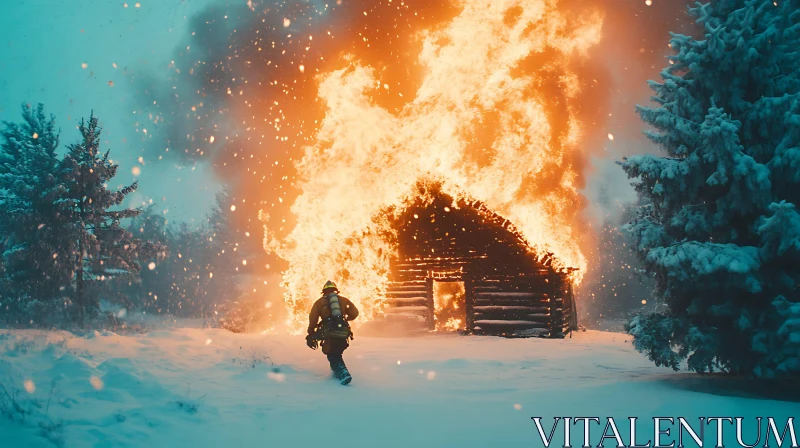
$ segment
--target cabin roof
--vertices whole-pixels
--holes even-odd
[[[442,191],[437,184],[418,185],[419,192],[416,198],[404,207],[402,211],[395,215],[393,227],[398,231],[399,263],[417,263],[425,261],[445,260],[454,267],[481,259],[491,258],[490,253],[496,258],[504,258],[503,249],[512,257],[505,261],[510,265],[528,265],[532,268],[553,269],[554,253],[542,254],[526,239],[512,221],[495,212],[484,203],[468,196],[456,199]]]

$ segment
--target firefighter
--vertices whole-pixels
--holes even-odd
[[[349,384],[352,378],[343,360],[343,352],[349,347],[349,341],[354,338],[348,322],[356,318],[359,314],[358,310],[350,300],[340,295],[336,284],[329,280],[323,285],[322,296],[315,302],[310,311],[308,333],[306,340],[308,346],[313,349],[317,348],[318,342],[321,342],[322,351],[327,357],[334,375],[343,384]]]

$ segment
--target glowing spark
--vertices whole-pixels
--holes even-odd
[[[36,390],[36,386],[34,382],[29,379],[24,381],[24,388],[29,394],[33,394]]]
[[[514,409],[519,411],[520,410],[522,409],[522,405],[518,403],[513,405]]]
[[[206,340],[205,343],[206,346],[210,345],[212,342],[212,338],[211,340],[210,338]]]
[[[426,375],[427,380],[434,380],[436,377],[436,372],[432,371],[428,371]]]
[[[38,139],[39,136],[38,133],[34,132],[32,136],[33,139]]]
[[[613,134],[609,133],[608,135],[608,139],[611,141],[613,141],[615,137],[614,136]]]
[[[87,69],[88,67],[88,63],[85,62],[81,64],[81,66],[83,69]]]
[[[236,206],[235,205],[231,205],[230,208],[231,211],[235,211],[236,210]]]
[[[89,381],[91,385],[95,390],[99,391],[103,389],[104,387],[104,383],[101,378],[92,375]]]
[[[137,166],[134,166],[131,171],[134,176],[139,176],[141,173],[141,168]]]
[[[148,269],[150,270],[154,270],[156,267],[156,263],[154,262],[150,262],[148,265]]]
[[[212,135],[211,137],[210,135],[209,142],[210,143],[214,143],[215,139],[216,138]]]
[[[291,20],[287,18],[286,17],[283,21],[283,26],[286,28],[290,26],[291,22]]]

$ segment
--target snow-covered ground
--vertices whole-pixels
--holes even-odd
[[[768,416],[784,419],[798,411],[798,403],[743,397],[722,378],[705,377],[658,368],[633,350],[626,335],[590,331],[565,340],[509,339],[438,334],[412,338],[357,337],[345,357],[355,380],[349,387],[332,381],[324,355],[306,348],[302,336],[240,335],[213,329],[175,329],[130,336],[102,332],[84,338],[65,333],[25,331],[4,332],[0,339],[0,382],[20,408],[7,410],[15,420],[0,418],[0,446],[9,447],[65,446],[70,447],[321,447],[452,447],[542,446],[530,417],[543,416],[549,430],[553,416],[641,417]],[[580,447],[583,433],[574,428],[573,445]],[[652,423],[642,439],[652,438]]]

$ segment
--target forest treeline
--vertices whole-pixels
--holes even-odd
[[[244,316],[236,316],[237,301],[245,296],[236,278],[245,274],[242,261],[247,257],[234,240],[227,211],[229,198],[224,190],[217,195],[215,206],[201,225],[172,224],[151,204],[132,209],[124,200],[137,189],[138,183],[112,188],[118,167],[110,157],[110,151],[101,148],[101,129],[94,114],[79,123],[79,141],[60,148],[60,132],[52,115],[45,114],[44,107],[23,105],[20,123],[4,122],[0,131],[0,300],[0,324],[17,327],[49,327],[84,326],[115,316],[101,312],[101,303],[112,303],[116,308],[145,313],[204,318],[213,324],[221,323],[240,331]]]

